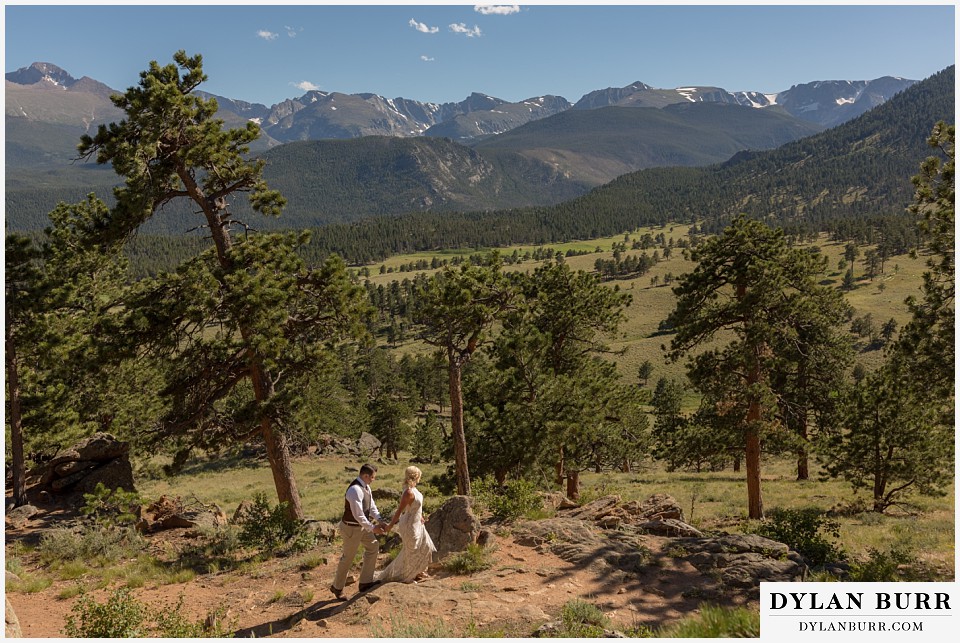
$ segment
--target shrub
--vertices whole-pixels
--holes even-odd
[[[659,636],[666,638],[758,638],[760,634],[760,620],[759,613],[740,607],[731,609],[707,605],[702,605],[699,616],[687,618],[672,626],[665,628],[658,632]]]
[[[66,624],[63,631],[65,636],[73,638],[124,638],[143,637],[148,632],[144,622],[149,618],[147,606],[131,596],[128,588],[117,589],[102,605],[89,597],[83,596],[76,602],[66,620]]]
[[[222,622],[223,608],[219,609],[204,620],[194,622],[182,614],[184,597],[181,593],[175,606],[166,605],[159,609],[154,609],[131,596],[128,588],[117,589],[103,604],[83,595],[73,607],[71,615],[67,617],[64,634],[73,638],[127,638],[148,636],[152,631],[164,638],[191,638],[230,637],[232,633],[224,629]]]
[[[304,522],[286,515],[286,502],[271,508],[264,493],[258,493],[255,497],[253,503],[242,512],[239,520],[242,526],[239,536],[240,543],[247,547],[251,547],[269,552],[289,551],[298,552],[304,551],[315,545],[316,536],[308,531]]]
[[[841,560],[845,557],[842,549],[828,540],[827,536],[839,538],[839,523],[826,517],[821,510],[814,508],[804,508],[802,509],[773,509],[768,519],[755,528],[756,534],[784,543],[802,555],[815,567]]]
[[[84,494],[85,504],[80,510],[83,515],[91,516],[98,522],[105,525],[126,524],[132,524],[136,519],[135,513],[142,501],[141,497],[134,491],[127,492],[121,488],[110,490],[102,482],[98,482],[93,492]]]
[[[894,547],[888,553],[869,547],[867,561],[852,561],[849,580],[856,582],[883,582],[914,581],[921,580],[913,570],[918,562],[916,558],[908,552]]]
[[[512,520],[542,508],[543,503],[533,483],[524,479],[507,480],[503,485],[498,485],[488,476],[473,483],[473,493],[477,498],[496,518],[504,520]]]
[[[451,557],[444,563],[444,567],[453,574],[464,575],[472,574],[490,568],[492,564],[489,550],[475,543],[470,543],[464,551]]]
[[[140,534],[131,527],[119,527],[101,524],[95,524],[83,528],[77,531],[63,528],[54,529],[43,534],[37,550],[42,563],[49,564],[65,561],[81,560],[89,564],[106,564],[129,558],[135,557],[146,548],[146,543]]]
[[[605,627],[609,625],[609,618],[596,606],[581,600],[576,599],[566,603],[561,610],[561,621],[563,625],[563,631],[560,635],[566,638],[594,638],[603,637]]]

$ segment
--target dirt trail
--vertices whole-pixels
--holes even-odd
[[[140,600],[155,606],[175,605],[180,595],[184,596],[182,612],[192,620],[203,619],[220,607],[227,609],[225,622],[237,637],[333,637],[340,638],[424,636],[431,632],[457,637],[496,631],[512,637],[529,637],[538,626],[557,617],[563,604],[577,598],[601,607],[617,630],[645,624],[654,628],[696,612],[700,602],[695,596],[706,579],[687,562],[663,554],[670,540],[649,536],[643,541],[656,562],[637,574],[626,574],[595,561],[574,565],[548,552],[519,544],[506,534],[497,540],[492,568],[466,577],[434,568],[430,579],[414,584],[386,584],[359,595],[356,583],[347,586],[342,602],[328,592],[339,552],[330,544],[311,552],[323,555],[327,562],[305,572],[297,568],[298,557],[270,560],[244,573],[237,570],[199,576],[187,583],[134,589],[133,594]],[[25,637],[59,637],[76,598],[58,599],[57,594],[81,581],[59,581],[40,592],[7,594],[17,614]],[[183,529],[152,536],[155,547],[174,542]],[[96,590],[90,594],[102,602],[110,590]]]

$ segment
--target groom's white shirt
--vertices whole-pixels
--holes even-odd
[[[361,484],[350,486],[346,492],[346,499],[353,515],[355,520],[359,523],[362,528],[371,532],[374,530],[374,526],[367,518],[364,514],[363,507],[363,496],[365,492],[370,494],[370,513],[372,517],[378,521],[383,520],[377,508],[370,489],[362,479],[357,478]]]

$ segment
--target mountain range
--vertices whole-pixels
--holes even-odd
[[[776,94],[733,92],[714,87],[653,88],[641,82],[590,92],[573,104],[559,96],[540,96],[514,103],[476,92],[458,103],[437,104],[375,95],[312,91],[269,107],[217,96],[220,117],[231,127],[254,119],[264,131],[252,150],[268,160],[266,178],[291,201],[283,222],[314,225],[375,215],[430,210],[482,210],[558,203],[630,171],[666,165],[699,166],[723,161],[743,150],[771,149],[853,118],[917,82],[886,77],[870,81],[824,81],[795,86]],[[42,227],[46,214],[58,200],[73,201],[92,189],[106,197],[117,178],[109,169],[72,161],[79,135],[123,116],[108,100],[114,90],[91,78],[76,79],[55,64],[37,63],[6,75],[6,199],[8,227]]]

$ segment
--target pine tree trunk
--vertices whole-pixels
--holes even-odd
[[[562,485],[564,478],[564,451],[562,446],[559,450],[557,463],[556,461],[555,466],[555,483],[558,485]]]
[[[741,471],[741,458],[739,454],[738,454],[733,457],[733,470],[736,474]]]
[[[471,495],[471,488],[463,422],[462,373],[462,366],[461,357],[452,351],[448,351],[449,365],[449,385],[451,409],[451,430],[453,437],[455,466],[458,495]]]
[[[12,493],[14,506],[27,505],[25,474],[24,447],[23,442],[21,396],[16,351],[10,333],[10,327],[8,324],[5,335],[5,362],[10,415],[8,419],[11,431]]]
[[[292,519],[303,520],[304,516],[299,493],[292,467],[290,452],[286,437],[282,432],[276,431],[270,418],[265,416],[261,418],[261,432],[265,445],[278,497],[279,503],[287,503],[286,514]],[[258,403],[262,406],[273,397],[273,386],[259,364],[251,364],[251,372],[255,394]]]
[[[289,448],[286,438],[281,432],[276,431],[270,418],[265,416],[260,419],[261,432],[265,445],[278,497],[279,503],[287,503],[287,516],[302,521],[304,516],[292,466]],[[216,248],[218,261],[225,272],[229,273],[234,267],[229,252],[233,244],[228,229],[221,218],[222,209],[226,207],[226,203],[207,198],[188,171],[180,167],[178,174],[192,199],[202,208]],[[239,329],[249,351],[250,374],[256,400],[262,408],[273,396],[273,383],[251,345],[249,329],[241,321]]]
[[[574,501],[578,501],[580,497],[579,471],[576,470],[566,472],[566,492],[567,498]]]

